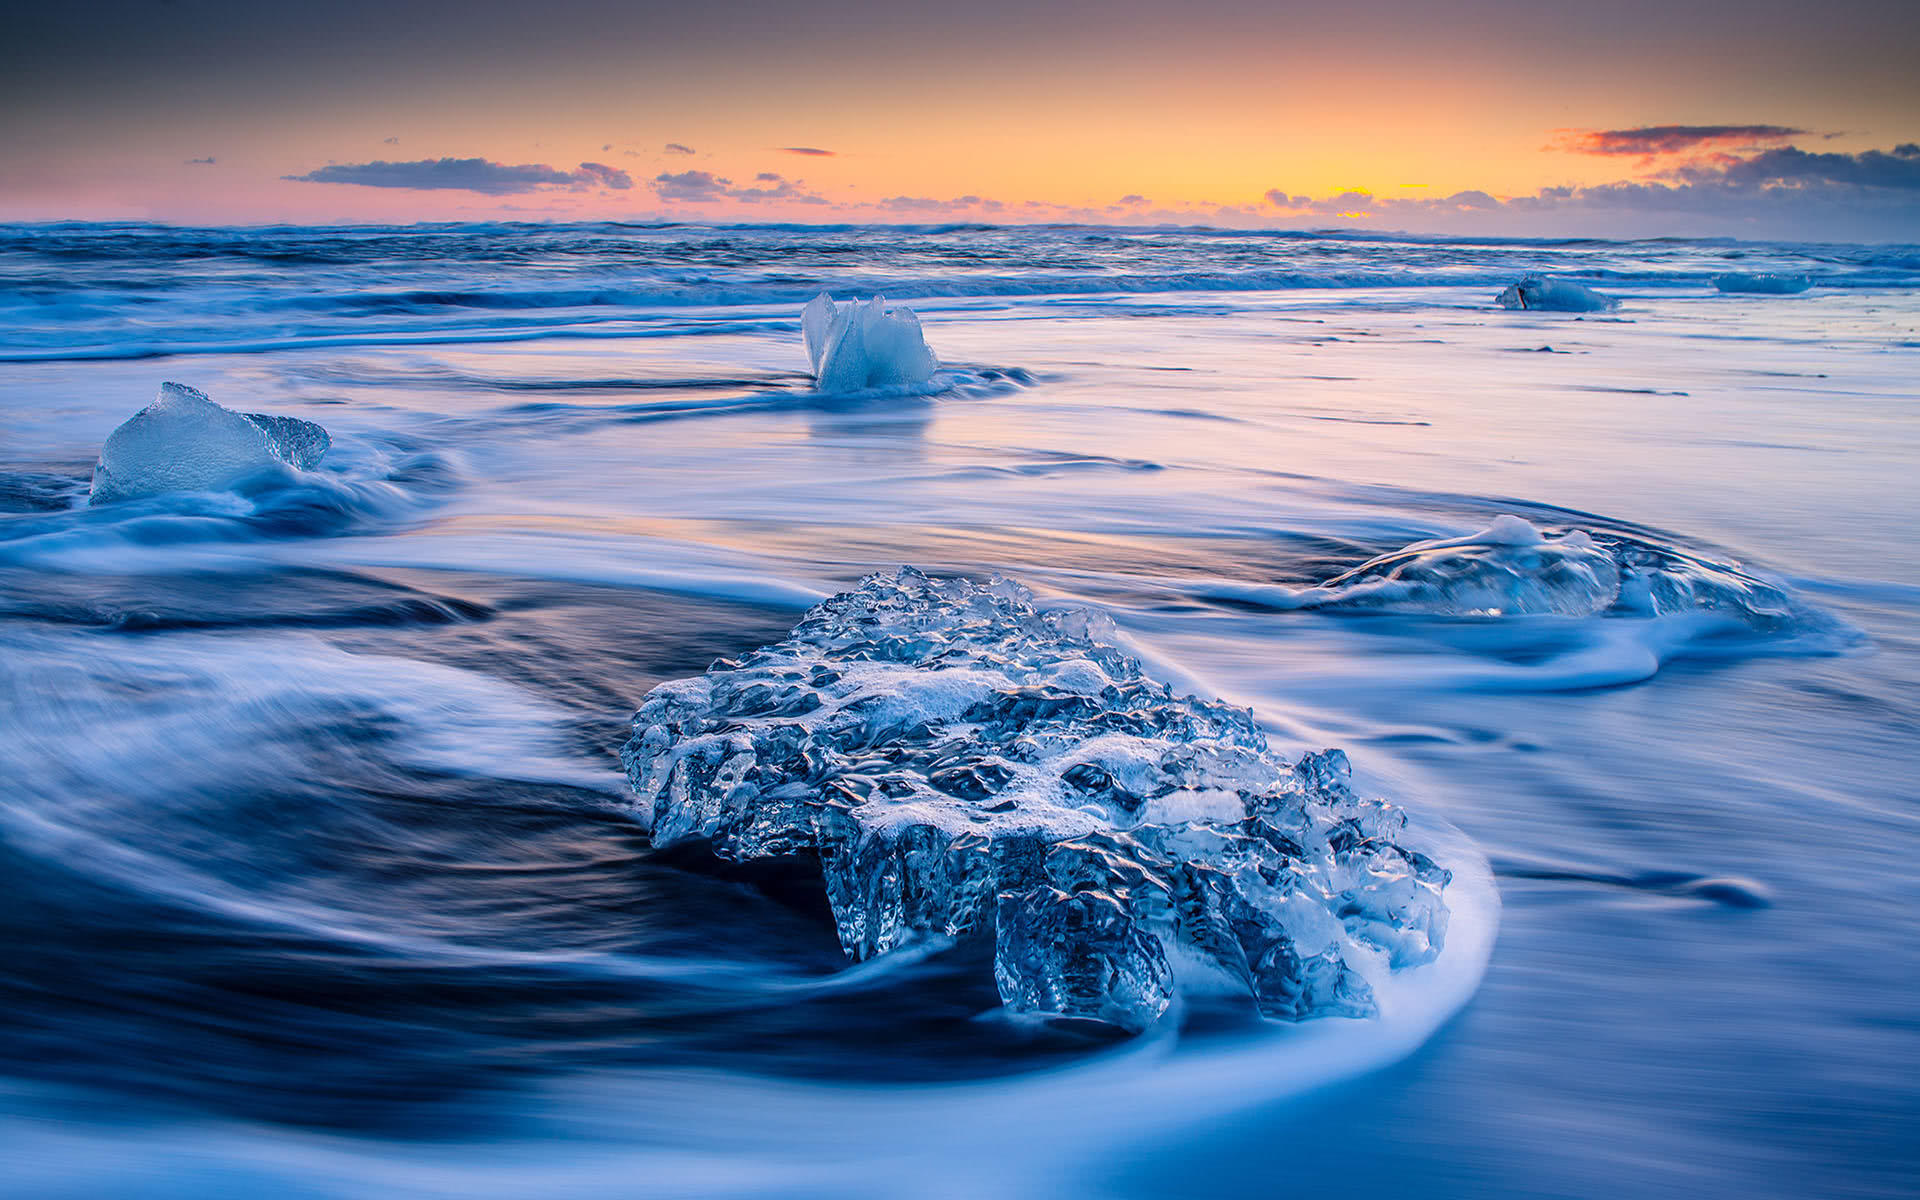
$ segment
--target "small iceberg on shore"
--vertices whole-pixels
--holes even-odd
[[[1238,992],[1270,1019],[1374,1016],[1377,992],[1442,954],[1452,873],[1415,847],[1403,812],[1352,790],[1345,753],[1329,749],[1289,762],[1272,751],[1248,710],[1173,692],[1121,649],[1105,615],[1084,609],[1040,610],[1027,590],[1006,580],[937,579],[905,569],[873,577],[809,611],[787,640],[653,689],[636,714],[621,758],[656,847],[697,846],[724,861],[784,863],[819,877],[845,953],[858,962],[914,947],[969,942],[991,948],[994,983],[1008,1012],[1085,1020],[1137,1033],[1162,1017],[1182,989]]]
[[[105,504],[164,493],[220,489],[259,470],[278,466],[309,470],[316,466],[332,444],[329,433],[318,424],[290,417],[232,411],[213,402],[200,391],[179,383],[163,382],[156,400],[116,428],[104,442],[94,471],[89,505]]]
[[[939,367],[937,358],[925,342],[918,319],[909,308],[888,308],[883,297],[838,304],[823,291],[804,307],[801,320],[803,336],[819,391],[826,393],[856,392],[877,388],[925,383]]]
[[[1713,277],[1712,282],[1720,292],[1728,294],[1762,294],[1781,295],[1798,294],[1809,290],[1813,285],[1811,278],[1803,274],[1726,273]]]
[[[1496,299],[1502,307],[1512,310],[1529,310],[1585,313],[1609,311],[1617,305],[1617,301],[1572,281],[1543,277],[1528,277],[1509,286]]]

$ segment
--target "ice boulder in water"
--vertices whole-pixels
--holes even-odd
[[[926,382],[939,366],[936,356],[926,344],[917,318],[911,310],[887,308],[883,297],[838,304],[824,291],[803,307],[802,332],[819,392],[839,393]]]
[[[260,469],[279,465],[311,470],[330,447],[330,436],[321,425],[294,418],[227,410],[190,386],[163,382],[157,399],[114,430],[105,440],[94,473],[89,504],[101,504],[161,493],[218,489]]]
[[[1806,275],[1753,273],[1728,273],[1714,276],[1713,283],[1720,292],[1732,294],[1796,294],[1804,292],[1812,288],[1812,279]]]
[[[1572,281],[1541,277],[1527,277],[1506,288],[1497,298],[1497,302],[1506,309],[1575,312],[1598,312],[1611,310],[1618,302]]]
[[[974,939],[993,946],[993,974],[1003,1005],[1013,1012],[1094,1020],[1136,1032],[1158,1019],[1184,981],[1223,983],[1248,993],[1267,1017],[1370,1016],[1384,973],[1433,961],[1444,945],[1450,873],[1406,842],[1404,814],[1352,791],[1346,755],[1331,749],[1289,763],[1271,750],[1248,710],[1173,692],[1117,646],[1106,618],[1088,610],[1040,611],[1025,588],[1000,579],[983,585],[905,570],[871,578],[809,611],[787,640],[655,689],[641,705],[621,757],[657,847],[703,846],[725,861],[783,860],[819,871],[845,953],[862,961],[920,943]]]
[[[1405,612],[1452,616],[1561,615],[1660,616],[1694,612],[1714,613],[1760,632],[1778,631],[1803,614],[1784,590],[1733,566],[1714,562],[1650,540],[1624,534],[1578,530],[1549,534],[1517,516],[1501,515],[1487,529],[1465,537],[1421,542],[1377,557],[1309,591],[1307,606]]]
[[[1323,585],[1344,606],[1397,608],[1446,615],[1550,614],[1584,616],[1602,613],[1617,601],[1621,582],[1620,566],[1585,532],[1576,530],[1559,537],[1549,537],[1522,518],[1503,514],[1485,531],[1461,538],[1421,542],[1375,558]]]

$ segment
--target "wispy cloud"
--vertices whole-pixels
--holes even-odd
[[[205,157],[186,160],[185,165],[216,165],[216,159],[210,155]]]
[[[634,184],[628,172],[604,164],[593,162],[582,162],[576,174],[584,182],[590,182],[609,189],[620,190],[630,189]]]
[[[652,182],[652,188],[663,201],[704,203],[725,200],[731,181],[705,171],[690,170],[683,172],[658,174]]]
[[[1778,144],[1795,137],[1810,136],[1808,130],[1769,124],[1742,125],[1665,125],[1609,130],[1569,129],[1560,131],[1552,148],[1592,155],[1652,157],[1712,150],[1749,149]]]
[[[946,214],[984,212],[999,213],[1007,206],[1001,201],[970,194],[948,199],[900,195],[879,200],[874,206],[884,211],[895,213],[921,212]],[[1028,202],[1032,206],[1038,206],[1038,202]]]
[[[797,146],[779,147],[780,152],[796,155],[814,157],[837,157],[837,152],[832,150],[812,147]]]
[[[804,181],[788,180],[776,173],[762,172],[756,176],[755,186],[736,188],[728,193],[732,198],[749,202],[781,201],[813,205],[823,205],[829,203],[824,198],[812,193],[805,188]]]
[[[583,163],[572,172],[541,164],[502,164],[479,158],[444,158],[402,162],[377,161],[359,164],[331,164],[300,175],[283,176],[288,180],[416,190],[464,190],[486,195],[513,195],[551,187],[575,187],[632,188],[632,179],[627,173],[599,163]]]
[[[811,205],[823,205],[829,202],[806,189],[803,181],[791,181],[772,171],[759,173],[751,185],[736,186],[730,178],[716,176],[707,171],[689,170],[677,173],[660,173],[652,183],[654,191],[662,200],[674,203],[712,203],[729,200],[751,203],[778,201]]]
[[[697,152],[693,148],[676,142],[666,144],[663,148],[663,153],[670,155],[691,156]]]

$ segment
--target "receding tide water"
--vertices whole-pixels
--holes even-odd
[[[0,229],[0,1126],[9,1195],[103,1195],[1488,1196],[1910,1195],[1920,1166],[1920,949],[1911,894],[1920,845],[1919,249],[1708,242],[1483,241],[1083,228],[736,228],[488,225],[314,230],[51,226]],[[1166,1020],[1137,1039],[1008,1020],[964,953],[848,967],[816,897],[776,894],[651,849],[617,759],[631,713],[652,686],[782,638],[811,602],[896,566],[1023,582],[1047,602],[1098,606],[1163,679],[1254,708],[1277,750],[1347,749],[1360,787],[1460,836],[1491,864],[1500,902],[1455,919],[1460,966],[1413,1022]],[[1734,566],[1791,596],[1791,615],[1737,627],[1710,614],[1491,615],[1315,606],[1307,590],[1405,544],[1482,530],[1504,515]],[[100,443],[171,380],[233,408],[318,421],[334,441],[320,468],[203,493],[85,506]],[[811,392],[797,309],[821,288],[911,304],[944,368],[927,387],[843,398]],[[1494,294],[1528,272],[1576,278],[1621,302],[1605,314],[1503,311]],[[1800,295],[1721,295],[1718,272],[1807,274]]]

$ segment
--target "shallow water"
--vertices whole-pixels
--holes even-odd
[[[0,925],[0,1131],[20,1194],[563,1195],[628,1194],[1259,1196],[1298,1186],[1395,1195],[1906,1195],[1920,1170],[1920,954],[1905,893],[1920,840],[1917,502],[1920,249],[1679,242],[1483,242],[1065,229],[829,230],[464,226],[402,230],[202,231],[74,226],[0,231],[0,848],[12,888]],[[1050,599],[1102,606],[1163,677],[1254,707],[1278,748],[1346,747],[1366,788],[1462,833],[1492,862],[1501,915],[1485,978],[1451,1022],[1319,1035],[1193,1013],[1134,1042],[1004,1021],[964,954],[847,968],[813,895],[763,892],[648,848],[616,760],[628,716],[649,687],[781,637],[811,601],[901,562],[934,572],[1011,575]],[[1477,531],[1504,512],[1738,564],[1793,594],[1796,619],[1761,631],[1700,617],[1457,617],[1304,609],[1277,602],[1408,543]],[[320,470],[213,494],[83,507],[98,444],[170,378],[234,407],[320,421],[335,441]],[[809,390],[797,306],[822,285],[911,303],[946,370],[914,393],[824,398]],[[1602,316],[1500,311],[1498,288],[1540,270],[1574,276],[1623,302]],[[1810,274],[1817,287],[1793,296],[1720,295],[1710,278],[1727,270]]]

